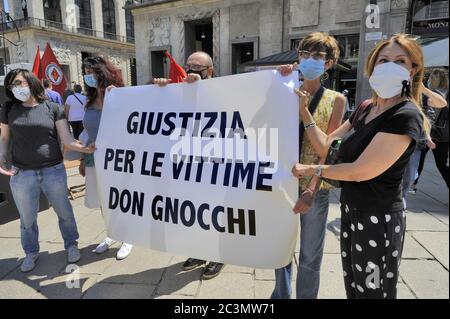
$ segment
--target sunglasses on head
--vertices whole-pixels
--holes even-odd
[[[87,65],[103,64],[105,63],[103,59],[104,58],[98,57],[89,57],[84,60],[84,64]]]

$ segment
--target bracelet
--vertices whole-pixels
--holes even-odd
[[[314,170],[314,175],[318,177],[322,177],[322,173],[323,167],[322,165],[318,165]]]
[[[304,126],[305,131],[306,130],[317,125],[315,124],[317,123],[313,122],[312,123],[305,125]]]

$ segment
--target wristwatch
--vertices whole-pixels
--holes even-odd
[[[322,177],[322,171],[323,167],[322,165],[318,165],[314,170],[314,175],[320,177]]]

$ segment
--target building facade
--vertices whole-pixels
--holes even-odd
[[[48,41],[62,66],[67,82],[83,83],[82,62],[84,58],[101,54],[107,55],[111,60],[121,71],[127,85],[136,84],[134,33],[133,17],[130,11],[123,8],[128,3],[124,0],[7,0],[8,15],[3,11],[1,30],[7,40],[0,41],[0,62],[7,65],[0,68],[3,75],[12,68],[25,65],[29,67],[33,63],[38,45],[42,55]]]
[[[363,69],[365,58],[372,47],[380,40],[398,32],[411,32],[413,21],[420,10],[429,12],[431,7],[441,15],[447,17],[447,29],[446,33],[448,38],[448,1],[426,0],[417,1],[409,0],[225,0],[140,0],[129,6],[135,18],[136,34],[137,78],[139,84],[147,83],[151,78],[167,75],[167,64],[163,54],[166,49],[182,64],[193,51],[202,50],[210,53],[213,58],[217,75],[228,75],[241,72],[243,63],[293,49],[303,37],[314,31],[323,31],[335,36],[341,45],[341,60],[353,68],[349,71],[335,70],[333,86],[336,90],[349,90],[352,104],[369,94],[368,82],[364,80]]]

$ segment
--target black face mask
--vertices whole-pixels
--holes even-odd
[[[202,80],[206,79],[207,77],[208,76],[203,76],[203,73],[207,70],[201,71],[188,70],[186,73],[189,74],[196,74],[200,76]]]

